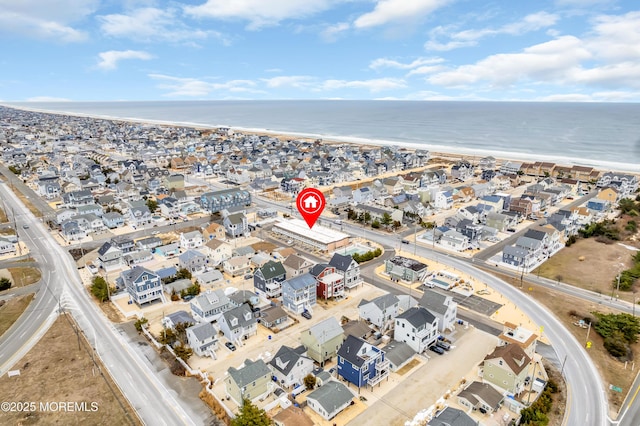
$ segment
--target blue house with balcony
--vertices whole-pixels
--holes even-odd
[[[362,339],[351,335],[349,335],[338,351],[338,369],[337,374],[349,382],[354,384],[359,388],[369,386],[372,388],[389,375],[390,367],[389,361],[385,359],[385,355],[382,350]]]
[[[163,294],[161,281],[159,276],[151,270],[140,266],[137,266],[132,269],[121,273],[119,280],[126,289],[132,301],[139,305],[157,300],[165,301]]]

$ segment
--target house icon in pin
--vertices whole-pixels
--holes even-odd
[[[311,195],[310,195],[303,200],[303,205],[305,209],[313,210],[317,208],[318,200],[315,196]]]

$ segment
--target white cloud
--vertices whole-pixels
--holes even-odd
[[[25,100],[27,102],[71,102],[71,100],[67,98],[56,97],[46,96],[38,96],[34,97],[30,97]]]
[[[498,54],[492,55],[471,65],[463,65],[456,68],[438,73],[428,78],[429,83],[444,86],[463,86],[487,80],[492,86],[507,86],[519,81],[563,81],[566,77],[569,70],[578,69],[582,61],[589,59],[593,56],[585,47],[581,40],[572,36],[565,36],[526,48],[520,53]]]
[[[261,80],[270,88],[292,87],[293,88],[303,89],[310,88],[314,80],[311,76],[280,76]]]
[[[442,7],[451,1],[449,0],[377,0],[374,10],[358,17],[354,22],[355,28],[369,28],[395,22],[419,19]]]
[[[98,0],[0,0],[0,33],[15,34],[31,38],[45,39],[56,42],[78,42],[86,40],[88,36],[85,32],[74,28],[71,24],[78,22],[95,11],[98,5]]]
[[[331,42],[336,40],[341,34],[350,29],[351,25],[346,22],[342,22],[330,26],[326,28],[321,32],[321,36],[326,40]]]
[[[607,60],[615,61],[640,60],[640,11],[636,11],[621,15],[602,15],[594,18],[593,35],[587,39],[588,46],[593,50],[597,57]]]
[[[322,90],[356,89],[364,89],[374,93],[386,90],[401,89],[406,88],[407,86],[405,81],[401,79],[389,78],[379,78],[381,79],[359,80],[350,81],[346,80],[327,80],[323,82],[320,88]]]
[[[392,68],[408,70],[411,69],[426,65],[438,64],[444,61],[444,59],[435,57],[429,58],[425,58],[421,57],[416,59],[409,63],[404,63],[394,60],[386,58],[378,58],[374,60],[369,64],[369,68],[376,70],[383,68]]]
[[[113,50],[99,53],[100,60],[97,65],[100,68],[104,70],[112,70],[117,68],[119,62],[123,60],[133,59],[144,60],[149,60],[153,58],[153,56],[147,52],[141,51],[128,50],[124,51],[117,51]]]
[[[552,102],[589,102],[594,100],[590,95],[578,93],[571,93],[567,94],[555,94],[543,97],[536,98],[535,101]]]
[[[525,16],[522,20],[507,24],[497,28],[489,28],[465,30],[449,34],[446,28],[440,26],[431,31],[431,39],[424,44],[427,51],[446,51],[464,47],[475,46],[480,39],[489,36],[504,34],[516,36],[550,27],[556,24],[559,18],[557,15],[543,11]],[[450,39],[443,42],[436,40],[443,35]]]
[[[149,74],[150,78],[163,82],[157,86],[161,89],[170,91],[165,96],[177,97],[180,96],[197,97],[205,96],[214,91],[225,91],[237,93],[244,92],[248,92],[261,93],[253,88],[256,82],[248,80],[233,80],[222,83],[214,83],[202,79],[177,77],[160,74]]]
[[[255,30],[264,27],[278,25],[282,20],[304,18],[328,9],[340,0],[232,0],[208,0],[203,4],[196,6],[186,6],[184,9],[187,14],[196,17],[204,17],[233,20],[241,20],[250,22],[248,28]]]
[[[179,20],[178,10],[169,8],[165,10],[151,7],[136,9],[127,14],[114,14],[97,17],[101,24],[101,29],[105,35],[116,37],[124,37],[142,41],[162,41],[179,42],[205,39],[212,37],[220,39],[226,45],[230,41],[217,31],[203,30],[189,27]]]
[[[435,65],[431,66],[422,66],[414,69],[410,71],[407,75],[407,76],[418,75],[422,75],[431,74],[442,71],[447,68],[442,65]]]

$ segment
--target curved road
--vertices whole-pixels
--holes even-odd
[[[180,399],[160,381],[151,368],[151,364],[131,348],[92,301],[82,284],[74,262],[66,251],[58,245],[45,228],[4,184],[0,184],[0,198],[12,205],[20,237],[31,249],[31,255],[42,267],[42,285],[33,302],[19,319],[0,339],[0,374],[4,374],[31,348],[46,331],[56,318],[60,309],[70,311],[117,384],[145,424],[159,425],[202,424],[206,419],[193,418],[194,413],[184,407]],[[30,224],[29,229],[24,229],[23,224]]]

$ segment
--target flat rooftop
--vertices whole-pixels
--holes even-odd
[[[329,244],[335,242],[341,241],[350,237],[349,235],[342,232],[315,224],[310,230],[305,221],[298,219],[291,219],[278,222],[273,228],[278,228],[324,244]]]

